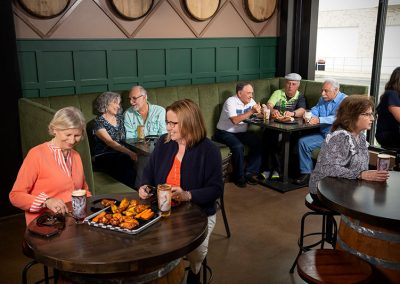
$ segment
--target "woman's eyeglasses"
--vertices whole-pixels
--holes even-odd
[[[375,118],[376,114],[374,113],[361,113],[361,115],[366,116],[370,118]]]
[[[54,227],[58,229],[59,230],[63,230],[65,227],[65,216],[61,214],[52,214],[48,212],[46,212],[39,216],[36,221],[37,226],[41,227],[44,226]]]
[[[172,128],[174,128],[178,123],[179,122],[167,121],[166,119],[165,123],[166,121],[166,125]]]

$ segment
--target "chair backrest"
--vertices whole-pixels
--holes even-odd
[[[230,174],[232,171],[230,161],[231,163],[231,159],[232,153],[229,153],[222,161],[222,170],[223,182],[225,183],[229,181]]]

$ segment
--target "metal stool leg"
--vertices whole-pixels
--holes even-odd
[[[33,260],[27,264],[24,268],[22,274],[22,282],[23,284],[27,284],[27,274],[29,269],[34,265],[38,263],[36,260]]]
[[[213,276],[213,274],[211,269],[207,264],[207,258],[206,256],[202,263],[203,275],[203,284],[207,284],[212,282]],[[211,277],[207,278],[207,272],[209,272],[210,276]]]
[[[229,239],[231,235],[229,226],[226,214],[224,205],[224,201],[223,196],[221,196],[220,201],[220,206],[223,218],[225,228],[227,235],[227,236]]]

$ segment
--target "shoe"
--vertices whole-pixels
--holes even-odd
[[[271,176],[271,180],[276,180],[280,178],[280,174],[276,171],[274,170]]]
[[[270,171],[263,171],[263,172],[258,174],[257,177],[258,180],[264,181],[268,179],[270,175]]]
[[[200,284],[200,273],[194,274],[190,268],[187,276],[187,282],[185,283],[190,284]]]
[[[253,175],[249,174],[245,176],[245,178],[246,182],[250,185],[254,185],[258,184],[258,182]]]
[[[310,177],[310,174],[302,174],[299,178],[294,181],[294,182],[296,185],[300,185],[304,186],[308,185]]]
[[[241,188],[245,188],[246,186],[246,180],[243,178],[240,179],[234,182],[235,185]]]

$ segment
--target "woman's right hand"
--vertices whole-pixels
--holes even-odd
[[[360,179],[363,180],[372,181],[385,182],[389,177],[389,172],[387,171],[369,170],[367,170],[360,173]]]
[[[146,199],[150,198],[153,194],[149,194],[149,189],[147,185],[142,185],[139,189],[139,197],[142,199]]]
[[[131,151],[128,153],[128,154],[132,160],[137,161],[137,154],[135,152]]]
[[[49,209],[55,213],[59,214],[63,214],[63,215],[68,213],[68,209],[66,205],[62,199],[56,198],[49,198],[45,201],[44,205]]]

